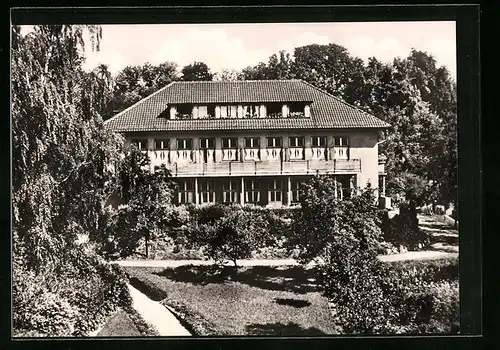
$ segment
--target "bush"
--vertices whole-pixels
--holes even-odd
[[[87,334],[97,328],[101,322],[118,307],[131,306],[131,301],[126,284],[126,277],[119,267],[101,262],[95,258],[74,253],[80,258],[73,263],[68,262],[65,266],[59,266],[57,271],[44,271],[37,273],[25,269],[20,265],[14,266],[13,281],[13,327],[18,335],[37,334],[41,336],[81,336]]]
[[[252,252],[260,246],[266,239],[266,232],[265,222],[262,217],[251,212],[240,210],[234,210],[226,213],[221,217],[210,222],[199,224],[192,234],[192,240],[203,247],[208,257],[215,260],[216,264],[221,264],[227,260],[232,261],[237,267],[237,259],[241,259],[250,257]]]
[[[382,214],[382,222],[381,226],[384,233],[384,240],[389,242],[397,246],[401,245],[407,247],[412,250],[418,249],[419,246],[424,246],[430,243],[429,237],[425,232],[421,231],[418,224],[417,211],[413,206],[402,202],[399,207],[399,214],[396,215],[390,220],[387,212]]]

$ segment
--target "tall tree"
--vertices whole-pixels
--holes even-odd
[[[181,79],[185,81],[212,81],[213,75],[208,67],[205,63],[201,62],[194,62],[194,63],[187,65],[182,68],[182,75]]]
[[[40,270],[57,268],[67,262],[68,255],[74,254],[78,235],[101,230],[100,220],[104,202],[110,191],[109,183],[113,182],[112,169],[106,166],[118,158],[119,137],[111,134],[103,127],[102,120],[96,110],[95,89],[87,88],[95,83],[87,80],[81,68],[84,47],[83,32],[87,27],[96,47],[102,34],[99,27],[55,25],[51,26],[36,26],[32,32],[22,37],[17,29],[13,28],[12,69],[12,104],[13,230],[14,240],[13,255],[22,260],[25,268]]]

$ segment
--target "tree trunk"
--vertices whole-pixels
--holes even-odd
[[[148,246],[148,238],[149,237],[145,236],[145,252],[146,258],[147,260],[149,258],[148,249],[149,251]]]

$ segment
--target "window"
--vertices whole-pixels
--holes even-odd
[[[327,137],[325,136],[314,136],[311,138],[312,142],[312,147],[326,147],[327,143]]]
[[[349,142],[348,137],[334,137],[334,159],[349,159],[349,150],[348,146]]]
[[[179,119],[186,119],[191,118],[193,110],[193,105],[191,104],[181,104],[177,106],[177,113],[176,117]]]
[[[214,138],[200,138],[200,149],[213,149],[214,147],[215,142]]]
[[[272,180],[269,182],[268,189],[268,201],[271,202],[281,202],[282,200],[282,181],[280,180]]]
[[[289,137],[289,147],[304,147],[304,137]]]
[[[238,180],[231,180],[224,183],[223,184],[223,202],[226,203],[238,203],[239,201],[239,197],[240,193],[239,191]]]
[[[193,180],[184,180],[179,182],[178,191],[178,200],[179,204],[192,203],[194,203],[194,185]]]
[[[268,137],[267,140],[267,147],[270,148],[281,148],[282,146],[282,141],[281,137]]]
[[[169,148],[169,139],[155,139],[155,150],[168,150]]]
[[[226,106],[221,106],[221,118],[236,118],[237,116],[237,106],[235,105],[224,105]]]
[[[215,188],[214,181],[212,180],[203,180],[201,181],[200,182],[200,201],[202,204],[205,203],[215,203]]]
[[[289,106],[289,117],[294,118],[300,117],[304,117],[305,115],[305,104],[303,103],[290,103]]]
[[[244,105],[243,108],[243,116],[248,117],[258,117],[259,113],[259,105]]]
[[[177,149],[180,150],[191,150],[192,148],[192,139],[177,139]]]
[[[291,202],[292,204],[296,204],[300,202],[300,192],[302,185],[301,181],[299,180],[291,180]]]
[[[237,148],[237,138],[222,138],[222,148],[225,149],[230,149]]]
[[[334,146],[348,146],[348,137],[334,137]]]
[[[131,144],[133,144],[140,150],[146,150],[147,148],[147,139],[132,139],[131,142]]]
[[[245,148],[260,148],[260,138],[258,137],[248,137],[250,138],[245,138]]]
[[[256,204],[260,203],[260,182],[257,180],[246,180],[245,185],[245,202],[249,203]]]

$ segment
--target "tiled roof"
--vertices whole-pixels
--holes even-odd
[[[174,82],[147,97],[121,112],[106,122],[106,126],[117,132],[144,131],[173,131],[196,130],[246,130],[338,128],[387,128],[389,124],[301,80],[264,80],[260,81],[210,82]],[[248,102],[260,103],[279,102],[311,102],[311,118],[294,118],[272,119],[268,118],[248,119],[207,119],[173,120],[158,116],[170,105],[184,103],[202,104],[207,103],[245,103]]]

